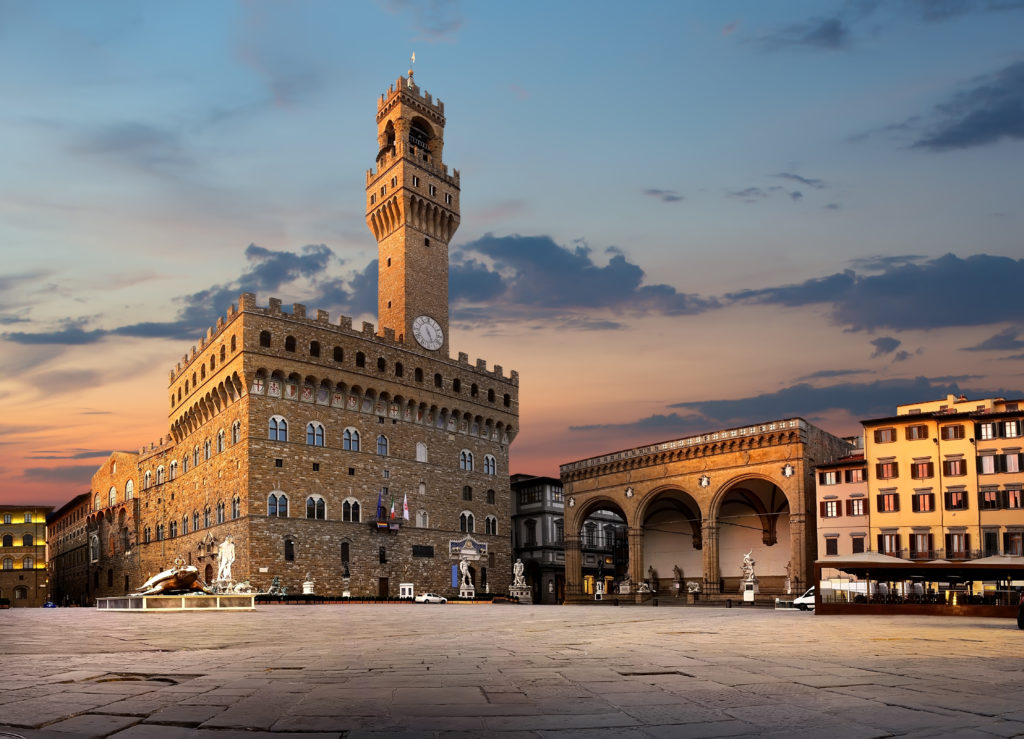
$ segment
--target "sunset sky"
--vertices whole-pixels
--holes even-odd
[[[376,243],[363,222],[365,171],[375,163],[377,98],[415,60],[417,84],[446,103],[445,161],[461,172],[462,224],[451,245],[452,350],[520,371],[521,430],[511,449],[511,471],[555,475],[560,462],[688,434],[799,415],[837,434],[857,434],[860,419],[892,413],[896,404],[946,396],[1024,396],[1024,40],[1024,2],[1009,0],[487,3],[401,0],[370,2],[68,2],[0,0],[0,247],[0,402],[0,502],[58,504],[88,489],[91,473],[111,450],[135,450],[167,433],[167,372],[242,292],[376,322]]]

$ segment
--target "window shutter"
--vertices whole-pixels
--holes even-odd
[[[934,511],[936,509],[935,502],[935,494],[933,493],[929,493],[930,510]]]
[[[1005,422],[1000,421],[994,424],[994,435],[1000,438],[1005,438]]]
[[[928,548],[930,557],[934,557],[934,535],[930,532],[928,535]]]
[[[901,535],[896,533],[895,537],[896,551],[897,557],[902,548],[901,545]]]
[[[876,495],[876,507],[878,512],[883,512],[884,508],[883,503],[884,496],[881,494]]]
[[[927,462],[927,477],[934,477],[934,462]]]
[[[825,476],[824,472],[819,472],[818,475],[818,481],[819,485],[824,485],[825,483]]]
[[[837,500],[835,506],[836,516],[840,518],[843,514],[843,507],[841,502]]]
[[[981,439],[981,423],[974,423],[974,437],[977,441]]]
[[[1002,550],[1004,555],[1008,553],[1009,549],[1009,532],[1003,532],[1002,537]]]
[[[971,550],[971,546],[970,533],[964,535],[964,540],[965,544],[964,546],[965,550],[965,554],[969,555]]]
[[[882,464],[880,463],[876,463],[875,468],[875,474],[877,479],[882,479]]]
[[[853,501],[848,499],[845,502],[846,515],[849,516],[853,515],[852,510],[853,512]]]
[[[821,518],[825,518],[826,516],[826,503],[823,501],[819,503],[819,507],[820,511],[819,514]]]
[[[882,553],[884,552],[884,538],[882,534],[877,534],[877,552]]]
[[[892,477],[895,478],[899,477],[899,471],[898,462],[893,462],[892,465]]]
[[[900,511],[900,495],[893,493],[894,507],[894,511]]]
[[[912,512],[919,512],[920,508],[919,499],[920,501],[919,495],[916,494],[912,496]]]
[[[978,456],[976,459],[976,472],[980,474],[983,470],[982,457]]]
[[[945,548],[946,552],[945,553],[947,558],[950,556],[952,547],[952,535],[947,533],[945,536]]]

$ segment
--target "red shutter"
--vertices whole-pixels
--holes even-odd
[[[846,515],[849,516],[853,515],[853,501],[848,499],[845,502]]]
[[[823,502],[820,502],[819,506],[820,510],[820,518],[825,518],[826,516],[826,504],[823,500]]]
[[[892,465],[892,477],[895,478],[899,477],[899,473],[898,462],[893,462]]]
[[[876,463],[875,468],[876,479],[882,479],[882,463]]]
[[[927,477],[934,477],[934,462],[927,462]]]
[[[935,501],[935,494],[933,493],[929,493],[930,509],[932,511],[936,510]]]
[[[965,534],[964,538],[965,546],[964,544],[965,552],[965,556],[969,557],[971,549],[970,533]]]
[[[895,537],[896,551],[896,555],[898,556],[902,548],[901,545],[901,535],[896,533]]]

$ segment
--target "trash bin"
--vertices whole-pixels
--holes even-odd
[[[727,600],[727,608],[732,608],[733,606],[732,599],[730,598],[728,599]]]

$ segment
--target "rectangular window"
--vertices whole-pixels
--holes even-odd
[[[979,438],[982,440],[991,440],[996,438],[997,434],[996,423],[983,423],[979,425]]]
[[[905,438],[908,440],[920,440],[929,438],[928,430],[928,426],[924,424],[919,424],[906,427],[905,434]]]
[[[835,500],[830,500],[821,502],[820,507],[820,513],[823,518],[832,518],[840,516],[839,501]]]
[[[866,499],[862,498],[857,498],[855,499],[851,499],[847,501],[847,515],[854,516],[862,516],[867,515]]]
[[[1015,473],[1020,472],[1021,467],[1020,464],[1020,455],[1013,453],[1005,455],[1004,471],[1006,472]]]
[[[1000,508],[999,495],[997,490],[984,490],[979,493],[979,507],[983,510],[997,510]]]
[[[1006,507],[1009,509],[1018,509],[1022,508],[1022,494],[1020,488],[1009,488],[1005,491]]]
[[[865,479],[865,470],[861,467],[856,469],[849,469],[845,471],[845,482],[852,483],[863,482]]]
[[[946,559],[964,559],[968,557],[968,553],[969,535],[965,533],[951,533],[946,535]]]
[[[876,464],[876,475],[877,479],[893,479],[898,477],[898,463],[894,461],[892,462],[882,462]]]
[[[819,472],[819,484],[825,486],[835,485],[840,482],[839,475],[841,474],[837,471],[828,471],[826,472]]]
[[[945,495],[946,510],[965,510],[968,508],[966,491],[947,491]]]
[[[911,477],[914,479],[927,479],[934,476],[934,466],[932,462],[928,461],[929,462],[916,462],[911,465]]]
[[[941,427],[941,438],[944,440],[957,440],[965,438],[964,427],[961,423],[955,425],[949,425]]]
[[[435,186],[431,184],[432,185],[428,185],[428,189],[429,195],[433,196],[436,195],[437,191]]]
[[[1011,556],[1022,556],[1024,553],[1024,535],[1020,532],[1008,532],[1004,534],[1004,554]]]
[[[934,495],[931,493],[915,493],[912,498],[913,512],[930,512],[935,510],[934,501]]]
[[[418,187],[420,183],[419,177],[413,174],[412,181],[414,187]]]
[[[838,555],[838,537],[830,537],[825,539],[826,549],[826,555]]]
[[[899,497],[897,493],[886,493],[877,495],[877,502],[878,512],[899,512]]]
[[[856,554],[859,553],[863,553],[865,550],[865,542],[864,537],[856,536],[852,538],[852,553]]]
[[[883,429],[876,429],[874,432],[874,441],[877,443],[890,443],[895,441],[895,428],[885,428]]]
[[[412,545],[412,556],[422,558],[434,558],[434,547],[427,545]]]
[[[910,536],[911,556],[912,559],[934,559],[931,549],[932,535],[928,533],[915,533]]]
[[[966,464],[963,458],[957,459],[945,460],[943,463],[943,474],[947,476],[962,476],[966,475]]]
[[[996,455],[983,455],[978,458],[980,474],[995,474],[998,470],[997,459]]]
[[[888,555],[898,556],[900,547],[900,538],[899,534],[889,534],[879,534],[879,548],[881,552]]]
[[[1004,438],[1016,438],[1020,436],[1020,422],[1016,420],[1004,422],[1003,434]]]

